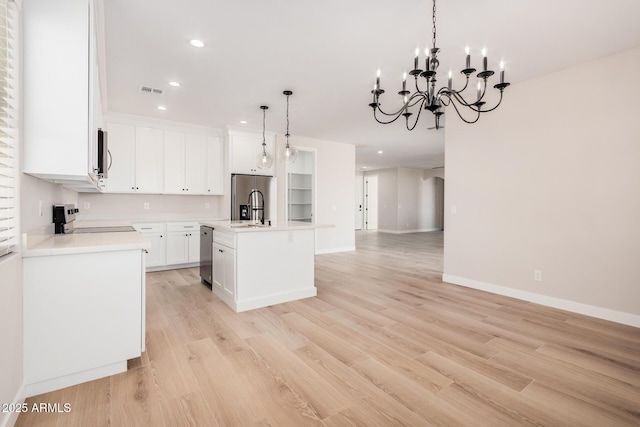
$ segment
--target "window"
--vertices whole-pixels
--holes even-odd
[[[17,157],[18,125],[17,115],[18,111],[18,75],[17,18],[17,8],[14,2],[9,0],[0,0],[0,257],[14,251],[17,245],[18,219],[18,161]]]

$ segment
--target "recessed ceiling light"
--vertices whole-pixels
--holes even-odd
[[[170,81],[169,84],[170,86],[175,87],[179,87],[181,86],[179,82],[174,81]]]
[[[201,41],[196,39],[191,39],[189,43],[191,44],[191,46],[198,48],[204,47],[205,43]]]
[[[247,121],[245,120],[241,120],[240,123],[243,124],[247,124]]]
[[[166,111],[167,109],[167,107],[165,106],[157,106],[157,109],[162,111]]]
[[[380,150],[376,153],[381,154],[383,154],[383,152],[384,151]]]

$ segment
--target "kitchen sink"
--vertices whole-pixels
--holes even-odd
[[[268,224],[254,224],[246,223],[243,223],[239,224],[231,224],[230,227],[233,228],[267,228],[271,226]]]

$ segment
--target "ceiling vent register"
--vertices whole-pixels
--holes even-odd
[[[164,92],[164,90],[155,88],[153,88],[146,86],[141,86],[140,88],[140,92],[142,93],[149,94],[153,94],[162,95]]]

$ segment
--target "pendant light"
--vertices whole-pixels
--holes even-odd
[[[262,149],[258,155],[256,161],[257,167],[261,169],[268,169],[272,166],[273,162],[273,156],[266,151],[266,135],[265,137],[266,130],[265,126],[266,118],[266,111],[269,107],[264,105],[259,107],[263,110],[263,136]]]
[[[285,137],[286,143],[279,151],[279,158],[286,161],[288,163],[294,163],[297,157],[297,149],[290,145],[289,136],[290,138],[289,127],[289,97],[293,92],[289,90],[285,90],[283,93],[286,97],[287,102],[286,111],[286,132]]]

